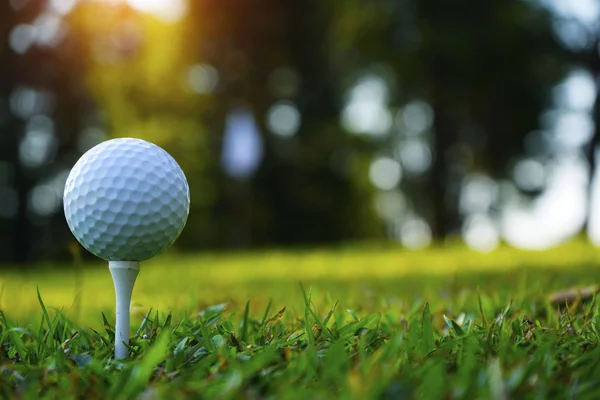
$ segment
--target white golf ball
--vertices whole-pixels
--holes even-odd
[[[189,213],[190,195],[186,177],[176,161],[163,149],[144,140],[129,138],[120,138],[106,141],[90,149],[79,159],[71,171],[66,182],[64,194],[64,212],[69,228],[80,243],[93,254],[108,261],[141,261],[149,259],[170,247],[183,230]]]

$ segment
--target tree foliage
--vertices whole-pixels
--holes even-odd
[[[372,207],[377,191],[369,181],[369,167],[374,158],[386,156],[403,163],[400,151],[413,136],[402,122],[403,113],[416,102],[431,112],[431,122],[420,135],[432,157],[429,169],[415,173],[405,172],[400,189],[408,199],[407,210],[426,219],[438,240],[456,232],[463,223],[458,204],[463,179],[476,172],[498,179],[506,178],[512,162],[522,152],[524,136],[538,128],[540,115],[547,105],[550,91],[574,60],[555,39],[550,13],[533,2],[514,0],[483,2],[468,0],[450,3],[437,0],[370,1],[352,0],[288,2],[263,0],[246,3],[190,1],[186,17],[177,23],[165,23],[151,15],[134,11],[124,3],[82,2],[59,21],[65,34],[52,45],[33,44],[23,51],[15,48],[15,29],[21,24],[34,26],[39,16],[55,15],[46,2],[32,1],[19,10],[11,3],[0,5],[0,34],[9,39],[0,45],[0,96],[3,111],[1,153],[9,178],[3,187],[2,202],[17,192],[18,210],[1,229],[13,233],[5,245],[4,261],[66,254],[70,237],[59,207],[44,217],[31,212],[31,194],[68,170],[80,154],[99,141],[115,136],[134,136],[153,141],[174,155],[190,180],[192,204],[188,225],[177,245],[183,249],[309,244],[385,236],[385,226]],[[366,76],[377,77],[384,85],[384,115],[374,122],[385,128],[376,135],[347,131],[348,102],[358,82]],[[19,154],[33,120],[38,114],[52,119],[53,154],[34,168],[27,167]],[[25,87],[51,94],[52,108],[19,115],[12,104],[19,89]],[[289,132],[280,135],[273,126],[273,111],[282,105],[285,109]],[[233,124],[247,136],[234,155],[226,158]],[[248,156],[246,172],[236,175],[224,165],[232,158],[238,162]],[[392,119],[388,125],[380,125],[383,117]],[[255,155],[247,156],[251,144]]]

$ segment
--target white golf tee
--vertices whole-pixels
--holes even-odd
[[[139,271],[140,262],[130,261],[109,261],[109,268],[113,280],[116,298],[116,316],[115,339],[115,359],[123,359],[128,357],[129,353],[126,343],[129,344],[130,318],[130,305],[133,288]]]

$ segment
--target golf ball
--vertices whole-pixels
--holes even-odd
[[[144,261],[162,252],[172,245],[184,228],[189,213],[190,197],[188,184],[185,175],[175,160],[163,148],[143,140],[131,138],[119,138],[103,142],[86,152],[76,163],[67,178],[64,194],[64,212],[69,228],[80,243],[93,254],[108,261]]]

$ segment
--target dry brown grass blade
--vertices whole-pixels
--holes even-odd
[[[596,284],[581,288],[571,288],[564,290],[552,293],[549,297],[549,301],[551,305],[556,306],[573,303],[577,301],[584,301],[593,298],[596,293],[600,292],[600,285]]]

